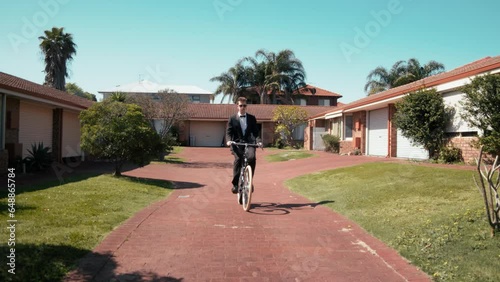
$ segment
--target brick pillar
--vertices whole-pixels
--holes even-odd
[[[389,117],[388,118],[388,148],[388,156],[391,157],[396,157],[397,155],[397,128],[393,121],[394,115],[396,111],[395,105],[393,104],[389,104],[389,108],[388,113]]]
[[[51,150],[52,152],[53,160],[57,162],[62,162],[62,130],[63,114],[63,110],[59,108],[53,110],[53,117],[52,140],[52,146]]]
[[[367,136],[366,132],[367,118],[367,111],[363,111],[361,112],[360,113],[360,119],[361,125],[360,123],[361,137],[361,146],[360,150],[362,154],[366,155],[366,140]]]

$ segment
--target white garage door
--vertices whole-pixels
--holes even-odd
[[[368,138],[368,155],[379,156],[384,156],[384,157],[388,155],[388,130],[387,126],[388,120],[388,107],[383,109],[375,110],[369,112]]]
[[[416,159],[428,159],[428,152],[423,147],[417,146],[413,146],[410,141],[410,140],[403,136],[400,130],[398,128],[397,135],[397,157],[403,158]]]
[[[220,147],[223,142],[223,139],[225,135],[225,128],[227,122],[214,122],[196,121],[192,121],[190,127],[190,146],[215,147]]]

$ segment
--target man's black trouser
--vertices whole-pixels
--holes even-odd
[[[240,175],[242,164],[243,166],[244,159],[243,155],[245,148],[244,146],[240,146],[232,145],[231,150],[232,148],[232,153],[235,158],[233,166],[233,177],[232,184],[237,187],[239,180]],[[247,156],[248,162],[252,169],[253,174],[255,174],[256,161],[255,150],[256,152],[255,147],[248,146],[247,151]]]

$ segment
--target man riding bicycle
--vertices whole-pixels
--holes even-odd
[[[239,97],[237,101],[237,106],[238,112],[229,118],[226,133],[226,145],[231,147],[231,151],[235,159],[233,165],[233,175],[231,192],[234,194],[238,193],[238,183],[242,165],[244,158],[244,147],[242,146],[233,145],[232,142],[237,142],[256,143],[260,146],[262,146],[259,136],[259,130],[255,116],[247,113],[247,99],[244,97]],[[255,147],[247,147],[247,156],[248,162],[251,167],[254,174],[255,174],[256,159],[255,154]]]

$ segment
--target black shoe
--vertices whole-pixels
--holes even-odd
[[[237,194],[238,192],[238,187],[237,186],[233,186],[231,190],[231,191],[233,194]]]

